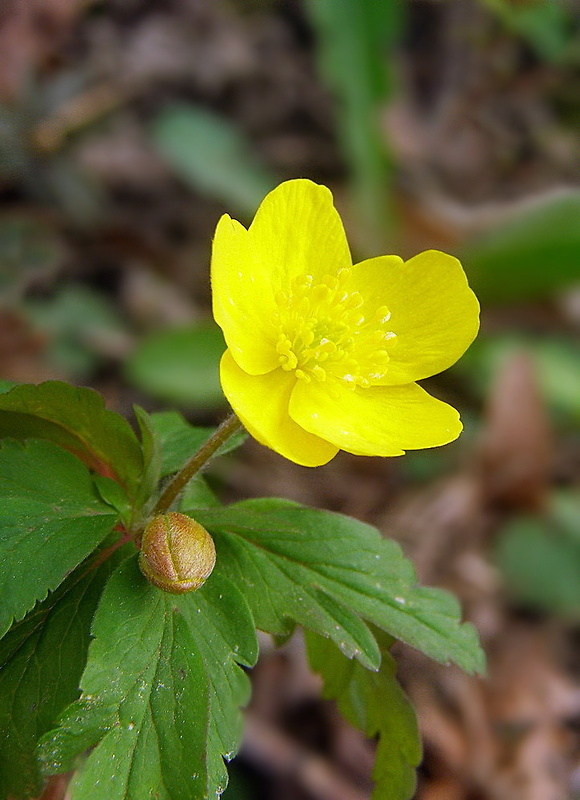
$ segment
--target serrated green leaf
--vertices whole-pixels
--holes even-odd
[[[169,796],[182,798],[215,797],[226,787],[227,775],[222,757],[231,758],[238,748],[241,732],[240,706],[246,703],[249,695],[249,680],[237,664],[254,665],[258,651],[254,623],[247,605],[240,593],[225,577],[214,574],[199,591],[178,597],[170,596],[146,584],[131,560],[120,572],[126,573],[120,592],[118,585],[120,578],[116,575],[100,608],[93,633],[98,636],[91,650],[91,662],[81,682],[85,693],[61,718],[61,727],[45,738],[41,750],[49,772],[62,771],[73,765],[74,757],[104,738],[99,746],[104,748],[100,762],[87,778],[81,777],[83,791],[90,796],[90,781],[105,780],[118,768],[118,761],[106,764],[106,755],[116,753],[115,759],[127,760],[123,750],[129,745],[114,736],[116,751],[105,741],[128,713],[127,707],[136,684],[144,685],[143,669],[152,667],[159,654],[155,652],[155,642],[160,639],[159,616],[180,615],[195,643],[193,654],[197,659],[197,670],[204,670],[209,679],[209,726],[202,726],[191,746],[200,748],[204,761],[207,757],[208,787],[201,783],[202,769],[189,787],[181,786],[180,793]],[[113,642],[114,636],[107,627],[99,634],[99,626],[122,626],[126,607],[134,617],[144,601],[142,630],[136,622],[127,625],[118,635],[131,642]],[[149,782],[140,782],[137,775],[132,779],[133,793],[130,799],[149,798]],[[147,736],[152,733],[144,726],[138,758],[147,759]],[[191,696],[194,687],[189,687],[190,696],[181,698],[165,697],[166,704],[196,702]],[[119,686],[111,692],[107,688],[107,671],[111,678],[118,677]],[[188,682],[200,682],[198,673],[190,671],[184,679]],[[168,752],[161,770],[170,768],[171,760]],[[149,634],[152,627],[156,629],[156,639]],[[187,709],[186,714],[195,715],[195,709]],[[191,771],[200,766],[192,761]],[[154,752],[149,758],[160,760]],[[140,601],[136,595],[141,585]],[[201,699],[207,704],[205,693]]]
[[[127,377],[138,388],[156,398],[188,408],[215,408],[225,405],[225,400],[219,379],[219,361],[226,347],[220,328],[214,322],[201,325],[197,324],[153,333],[140,344],[126,362]]]
[[[146,517],[154,501],[154,494],[161,478],[162,457],[161,452],[161,443],[153,425],[152,417],[142,407],[134,406],[134,412],[140,429],[143,453],[143,460],[144,464],[142,478],[135,499],[135,506],[136,512],[142,519],[131,521],[139,524]],[[132,523],[128,527],[133,528]]]
[[[417,586],[415,570],[394,541],[383,539],[374,527],[344,516],[274,499],[243,501],[227,508],[196,510],[196,519],[214,534],[218,558],[216,568],[222,571],[236,583],[246,598],[258,627],[273,633],[285,633],[293,620],[318,633],[331,638],[348,657],[356,656],[366,667],[377,668],[381,658],[375,640],[361,618],[368,620],[387,632],[443,663],[453,661],[470,673],[484,670],[484,658],[475,629],[469,623],[461,624],[459,603],[452,595],[442,590]]]
[[[314,578],[315,572],[298,553],[292,558],[280,557],[271,550],[271,541],[262,541],[258,545],[253,537],[261,523],[265,526],[263,532],[277,539],[285,533],[276,524],[276,520],[251,514],[249,518],[235,512],[225,520],[208,517],[205,510],[198,510],[195,517],[214,534],[218,558],[216,569],[229,577],[242,591],[252,611],[257,627],[275,635],[287,635],[296,623],[331,637],[349,657],[356,656],[368,667],[377,668],[380,662],[380,654],[374,638],[366,625],[355,612],[335,600],[336,593],[326,593]],[[299,532],[295,529],[291,529],[291,536]]]
[[[0,447],[0,598],[0,636],[7,632],[14,619],[19,619],[51,590],[55,589],[74,568],[90,554],[112,529],[118,517],[112,508],[104,502],[96,491],[90,473],[78,459],[50,442],[33,440],[25,444],[7,439]]]
[[[378,672],[368,671],[355,661],[348,659],[328,640],[306,631],[306,639],[309,660],[313,670],[321,674],[324,680],[324,696],[337,701],[338,707],[344,717],[368,736],[379,738],[373,775],[376,784],[372,800],[410,800],[414,796],[416,785],[416,768],[422,759],[422,749],[416,717],[413,708],[396,679],[396,663],[385,646],[381,646],[382,656],[381,666]]]
[[[182,105],[168,108],[156,118],[152,127],[153,142],[179,176],[193,187],[247,215],[252,214],[263,198],[276,185],[276,180],[259,160],[240,130],[227,119],[197,106]]]
[[[0,799],[38,796],[43,785],[36,753],[37,739],[53,726],[59,713],[78,696],[80,678],[86,662],[92,618],[104,584],[111,572],[112,565],[109,561],[83,577],[77,576],[57,598],[51,596],[20,623],[14,626],[0,643]]]
[[[152,426],[160,441],[162,454],[161,477],[165,477],[181,469],[189,459],[210,437],[215,428],[197,427],[189,424],[180,413],[173,411],[152,413],[151,418]],[[240,431],[225,442],[216,453],[216,456],[230,452],[240,446],[246,439],[248,434],[244,431]]]
[[[16,382],[7,380],[0,378],[0,393],[5,393],[9,391],[17,385],[18,385]]]
[[[40,750],[47,772],[58,772],[70,767],[75,757],[91,746],[96,746],[73,780],[72,800],[94,800],[98,785],[105,787],[106,800],[176,800],[198,800],[206,795],[208,778],[206,765],[209,703],[208,677],[196,642],[175,598],[151,586],[141,574],[134,556],[122,564],[109,581],[99,605],[92,629],[94,640],[89,649],[89,659],[81,681],[83,695],[59,718],[60,727],[43,737]]]
[[[8,437],[22,440],[32,438],[49,440],[73,453],[98,473],[116,479],[128,490],[134,489],[138,482],[143,468],[141,449],[136,437],[128,423],[119,415],[105,408],[102,397],[92,389],[74,387],[54,380],[37,385],[20,385],[0,397],[0,437]]]
[[[253,666],[258,656],[258,646],[253,619],[247,604],[241,593],[227,578],[214,572],[202,589],[179,598],[179,606],[187,621],[200,650],[210,682],[210,720],[208,741],[209,797],[218,796],[227,784],[227,774],[222,757],[229,761],[236,753],[240,742],[242,730],[242,719],[239,708],[248,702],[250,691],[248,676],[237,665]]]

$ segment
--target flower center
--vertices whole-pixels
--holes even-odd
[[[351,269],[341,269],[336,276],[325,276],[320,283],[315,283],[312,276],[304,274],[294,279],[289,292],[280,290],[276,294],[277,309],[274,321],[278,334],[276,347],[281,367],[288,371],[294,371],[297,378],[308,382],[312,380],[325,381],[328,375],[338,378],[353,386],[368,387],[385,376],[389,359],[385,344],[396,336],[386,328],[391,314],[385,305],[363,314],[367,304],[359,292],[345,290],[351,274]]]

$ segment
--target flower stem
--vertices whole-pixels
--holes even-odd
[[[154,515],[163,514],[167,512],[177,497],[197,472],[203,468],[216,452],[229,438],[242,429],[242,425],[235,414],[231,414],[216,430],[211,436],[172,479],[165,488],[158,500],[153,512]]]

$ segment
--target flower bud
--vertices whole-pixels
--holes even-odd
[[[216,556],[213,540],[205,528],[188,516],[175,512],[156,516],[146,527],[142,538],[139,559],[140,568],[149,581],[162,590],[176,594],[181,594],[198,589],[210,575],[214,567]]]

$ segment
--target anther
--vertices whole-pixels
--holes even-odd
[[[330,296],[331,291],[328,285],[322,284],[318,284],[311,289],[311,295],[313,302],[317,303],[321,303],[328,300]]]
[[[364,304],[364,300],[359,292],[354,292],[348,295],[348,299],[344,304],[346,309],[358,309]]]
[[[338,280],[336,276],[330,275],[325,275],[322,280],[322,284],[326,285],[330,290],[335,291],[338,286]]]
[[[384,305],[379,307],[376,311],[374,316],[376,321],[382,324],[384,324],[389,321],[391,317],[391,313],[386,305]]]

